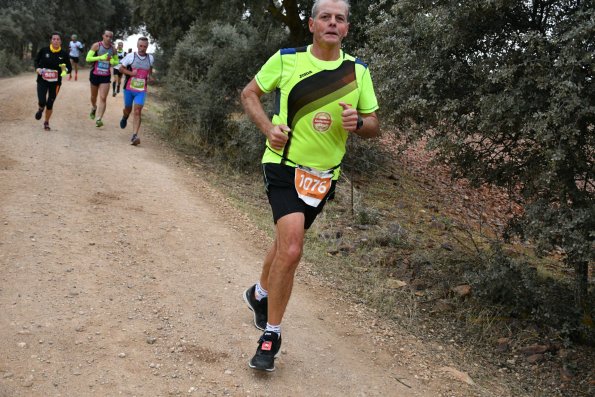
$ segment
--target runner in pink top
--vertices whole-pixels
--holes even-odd
[[[116,49],[113,44],[113,32],[106,30],[103,34],[103,40],[93,44],[88,53],[86,59],[87,63],[92,63],[91,67],[90,78],[91,97],[92,109],[90,115],[91,120],[96,118],[96,127],[103,127],[102,118],[106,108],[106,101],[109,90],[111,75],[111,67],[118,64],[119,60],[116,54]],[[99,93],[99,106],[96,102]]]
[[[133,134],[131,138],[131,144],[137,146],[140,142],[139,133],[141,122],[141,114],[145,101],[148,83],[152,72],[152,66],[154,62],[153,56],[146,53],[149,42],[146,37],[140,37],[137,43],[137,52],[127,54],[121,61],[120,72],[125,75],[124,92],[124,103],[123,116],[120,122],[120,126],[122,129],[126,128],[128,118],[131,112],[133,112]]]

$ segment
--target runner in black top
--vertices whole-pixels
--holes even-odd
[[[36,120],[40,120],[45,108],[45,113],[44,130],[50,131],[49,121],[51,117],[53,109],[53,105],[60,88],[62,80],[62,75],[71,72],[71,65],[68,52],[61,47],[62,41],[60,33],[54,32],[51,36],[51,43],[48,47],[44,47],[40,49],[35,59],[34,63],[37,75],[38,110],[35,115]]]

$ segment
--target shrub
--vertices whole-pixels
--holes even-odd
[[[17,57],[13,54],[5,50],[0,50],[0,77],[6,77],[14,75],[21,72],[23,69],[23,62]]]

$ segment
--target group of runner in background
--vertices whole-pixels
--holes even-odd
[[[137,51],[133,52],[131,48],[125,53],[122,40],[115,45],[113,31],[105,30],[102,35],[102,40],[92,44],[85,58],[90,67],[90,96],[92,109],[89,115],[94,122],[97,128],[103,127],[103,118],[105,111],[111,82],[113,98],[119,93],[123,83],[124,104],[123,115],[119,124],[122,129],[126,128],[129,115],[133,115],[133,132],[130,141],[133,146],[140,144],[139,132],[141,123],[141,114],[145,101],[148,84],[152,79],[154,57],[146,52],[150,41],[145,37],[139,37],[137,44]],[[79,60],[85,46],[78,39],[77,35],[73,34],[69,43],[69,50],[62,49],[62,34],[53,32],[49,46],[40,49],[34,61],[37,78],[38,109],[34,117],[39,121],[45,113],[44,126],[45,131],[51,130],[49,123],[53,110],[53,105],[62,84],[62,78],[68,74],[68,80],[72,80],[74,69],[74,81],[78,81]],[[122,84],[122,75],[126,76]]]

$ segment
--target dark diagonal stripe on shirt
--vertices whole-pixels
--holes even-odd
[[[355,63],[352,61],[344,61],[339,68],[332,70],[321,71],[301,81],[293,87],[288,97],[288,124],[292,129],[298,120],[294,117],[304,108],[315,101],[320,105],[320,100],[324,98],[334,99],[333,92],[344,92],[344,87],[349,86],[355,86],[356,75],[355,74]]]

